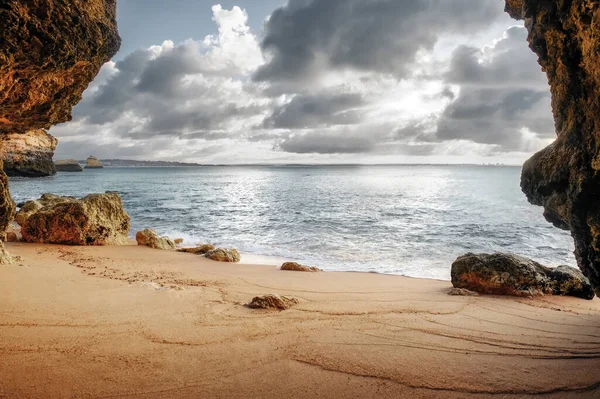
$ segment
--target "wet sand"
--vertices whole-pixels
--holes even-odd
[[[219,264],[194,255],[159,251],[143,247],[71,247],[7,244],[10,253],[24,258],[18,265],[0,265],[0,398],[69,398],[90,397],[113,398],[371,398],[600,398],[600,300],[587,301],[574,298],[545,297],[536,299],[489,297],[452,297],[445,294],[451,286],[449,282],[360,273],[303,273],[279,271],[273,266]],[[270,293],[299,297],[300,304],[285,312],[253,310],[243,306],[255,296]]]

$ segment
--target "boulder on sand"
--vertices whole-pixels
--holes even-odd
[[[211,244],[204,244],[194,248],[183,248],[178,250],[178,252],[195,254],[196,255],[204,255],[211,251],[215,250],[215,247]]]
[[[229,249],[219,248],[213,250],[206,253],[205,257],[215,261],[223,262],[238,263],[241,259],[240,253],[235,249]]]
[[[83,169],[79,163],[79,162],[73,159],[69,159],[65,160],[59,160],[55,162],[55,167],[56,171],[61,172],[81,172],[84,170]]]
[[[588,300],[594,298],[594,292],[589,281],[579,270],[566,266],[561,266],[557,268],[549,268],[529,259],[516,255],[499,253],[493,254],[477,254],[469,253],[460,257],[453,263],[451,273],[452,283],[455,288],[461,288],[485,294],[520,296],[545,295],[559,295],[580,297]]]
[[[313,267],[301,265],[295,262],[286,262],[281,266],[281,270],[286,271],[308,272],[321,272],[322,270],[316,267]]]
[[[64,203],[70,201],[78,201],[75,197],[60,196],[53,194],[45,193],[37,200],[28,201],[19,205],[20,208],[15,217],[15,221],[21,226],[23,226],[27,219],[33,214],[44,207],[54,205],[60,203]]]
[[[146,246],[154,249],[165,250],[175,250],[175,243],[168,237],[159,237],[155,230],[149,229],[145,229],[136,233],[136,240],[139,246]]]
[[[22,227],[21,232],[25,241],[35,243],[61,244],[68,245],[119,245],[126,244],[130,226],[130,219],[125,211],[120,197],[116,194],[92,194],[78,200],[72,197],[59,197],[46,194],[38,200],[26,202],[20,212],[20,217],[16,220]]]
[[[104,167],[103,166],[97,157],[93,156],[91,156],[87,158],[85,169],[101,169]]]
[[[254,298],[247,306],[253,309],[272,309],[285,310],[299,303],[299,301],[297,298],[282,296],[275,294],[270,294]]]

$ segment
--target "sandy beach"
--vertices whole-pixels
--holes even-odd
[[[388,397],[401,398],[519,398],[523,397],[566,398],[600,397],[600,300],[587,301],[574,298],[547,297],[536,299],[489,297],[448,297],[449,282],[360,273],[301,273],[281,271],[272,266],[215,263],[201,257],[134,246],[108,247],[75,247],[19,244],[7,244],[10,252],[24,259],[16,265],[0,266],[0,398],[62,398],[85,397],[118,398],[267,397],[292,398]],[[253,310],[243,306],[255,296],[270,293],[299,297],[300,304],[285,312]]]

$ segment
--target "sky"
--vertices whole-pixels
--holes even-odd
[[[83,159],[92,154],[102,158],[179,161],[212,164],[289,163],[494,163],[519,164],[555,139],[547,80],[526,42],[527,33],[521,23],[512,20],[503,12],[504,0],[288,0],[242,0],[221,2],[198,0],[120,0],[118,8],[118,23],[123,42],[120,52],[103,67],[73,111],[73,121],[52,127],[50,132],[60,140],[54,159],[71,158]]]

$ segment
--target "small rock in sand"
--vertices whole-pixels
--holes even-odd
[[[211,244],[204,244],[194,248],[186,248],[178,249],[178,252],[189,253],[197,255],[204,255],[209,252],[214,250],[216,248]]]
[[[215,261],[235,263],[240,262],[241,258],[239,251],[235,249],[229,249],[220,248],[212,250],[206,253],[205,257]]]
[[[269,294],[264,296],[256,297],[247,305],[249,308],[256,309],[272,309],[285,310],[299,303],[299,301],[297,298],[282,296],[275,294]]]
[[[465,289],[461,288],[453,288],[448,291],[448,295],[453,296],[479,296],[479,293]]]
[[[287,262],[282,265],[281,270],[287,271],[308,272],[321,272],[322,270],[316,267],[313,267],[301,265],[295,262]]]
[[[155,230],[150,229],[146,229],[136,233],[136,240],[139,246],[147,246],[154,249],[165,250],[171,250],[175,249],[175,243],[168,237],[159,237]]]

